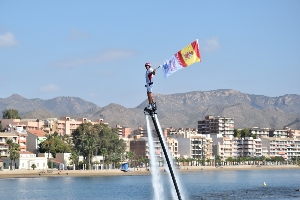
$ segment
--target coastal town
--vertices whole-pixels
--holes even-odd
[[[32,119],[5,119],[7,118],[0,119],[1,128],[0,139],[0,151],[1,155],[0,164],[0,170],[41,170],[45,172],[51,169],[64,170],[91,170],[120,169],[122,163],[130,163],[129,167],[133,167],[140,170],[149,167],[149,160],[150,156],[147,131],[142,125],[133,130],[118,124],[113,126],[100,119],[91,120],[86,118],[71,119],[70,117],[60,117],[62,118]],[[175,129],[171,127],[164,127],[162,131],[173,159],[181,169],[193,169],[193,167],[219,167],[231,165],[250,165],[254,166],[269,165],[292,165],[297,166],[300,154],[300,130],[292,130],[287,127],[280,130],[268,128],[251,127],[237,130],[234,126],[234,119],[229,117],[208,115],[198,121],[197,128],[181,128]],[[80,151],[77,155],[77,164],[74,160],[74,153],[71,147],[64,150],[53,153],[53,150],[42,148],[43,144],[49,144],[51,136],[55,135],[64,138],[63,143],[73,146],[75,134],[84,124],[88,124],[92,127],[98,125],[108,127],[122,144],[123,151],[110,151],[109,155],[101,150],[94,148],[89,161]],[[159,166],[164,167],[163,153],[154,128],[153,130],[155,153],[159,162]],[[58,146],[53,139],[51,146]],[[18,147],[16,153],[14,146]]]

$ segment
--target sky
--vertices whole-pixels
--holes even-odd
[[[38,98],[46,100],[61,96],[79,97],[103,107],[114,102],[128,108],[134,108],[147,99],[145,84],[145,63],[149,62],[156,68],[194,40],[198,39],[202,61],[180,70],[165,79],[162,70],[158,69],[154,79],[153,93],[162,95],[200,91],[206,91],[222,89],[231,89],[250,94],[264,95],[274,97],[289,94],[300,94],[300,1],[296,0],[285,1],[281,0],[223,1],[208,1],[192,0],[188,1],[154,0],[105,1],[101,0],[78,1],[74,0],[30,1],[10,1],[0,0],[0,98],[6,98],[13,94],[18,94],[28,99]]]

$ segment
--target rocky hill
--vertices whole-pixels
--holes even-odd
[[[85,113],[91,110],[96,110],[101,108],[93,103],[89,102],[77,97],[58,97],[48,100],[43,100],[38,98],[34,99],[27,99],[17,94],[14,94],[9,97],[0,99],[0,110],[2,111],[6,109],[12,108],[18,110],[20,115],[25,115],[26,113],[39,110],[40,111],[42,110],[47,112],[52,113],[57,116],[61,116],[73,114]]]
[[[257,126],[260,127],[268,127],[280,129],[286,126],[296,129],[300,129],[300,95],[289,94],[278,97],[271,97],[260,95],[246,94],[235,90],[223,89],[224,90],[204,91],[199,91],[167,95],[155,94],[155,98],[158,106],[158,117],[162,127],[169,127],[171,126],[176,128],[183,127],[197,128],[197,121],[202,119],[207,115],[231,117],[235,119],[235,127],[240,128]],[[49,100],[35,99],[27,99],[15,94],[7,98],[0,99],[0,110],[4,110],[8,108],[13,108],[19,111],[20,115],[24,118],[39,118],[67,116],[74,117],[86,117],[90,119],[102,118],[112,126],[119,125],[135,129],[139,126],[146,126],[145,117],[143,113],[143,108],[147,105],[147,101],[143,102],[135,108],[126,108],[117,104],[110,104],[101,108],[95,104],[76,97],[58,97]]]

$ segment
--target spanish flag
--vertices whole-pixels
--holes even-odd
[[[198,40],[195,40],[187,46],[172,56],[169,60],[165,61],[163,65],[162,64],[162,68],[164,72],[164,77],[166,78],[173,73],[181,69],[191,65],[196,62],[201,62],[200,52],[198,42]]]

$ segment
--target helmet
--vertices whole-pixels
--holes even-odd
[[[147,66],[151,67],[151,63],[148,62],[144,65]]]

